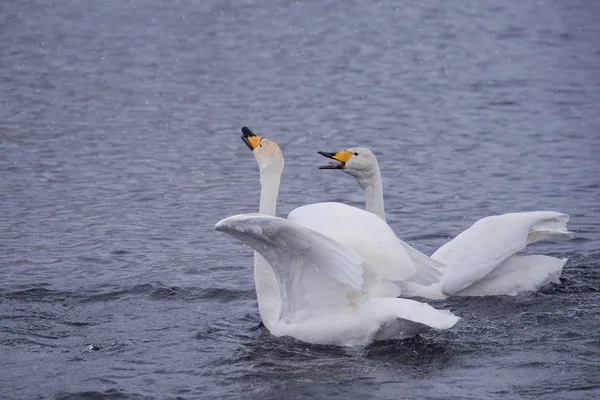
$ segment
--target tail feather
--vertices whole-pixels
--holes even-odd
[[[406,299],[376,298],[372,298],[369,305],[373,308],[371,313],[386,315],[380,321],[380,325],[374,335],[373,340],[401,339],[411,337],[417,334],[426,332],[430,330],[445,330],[451,328],[461,319],[447,310],[439,310],[434,308],[428,304]]]

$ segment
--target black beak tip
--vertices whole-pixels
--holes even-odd
[[[242,137],[251,137],[256,136],[249,128],[244,126],[242,129],[241,129],[244,136]]]
[[[318,150],[318,154],[319,154],[328,158],[332,158],[334,157],[336,153],[327,152],[319,151]]]

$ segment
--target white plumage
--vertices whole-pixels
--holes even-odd
[[[437,310],[426,304],[407,299],[387,298],[372,298],[365,289],[367,283],[365,278],[373,273],[359,255],[329,237],[292,221],[275,217],[257,214],[243,214],[230,217],[217,223],[215,228],[237,238],[260,253],[273,269],[281,296],[282,307],[279,315],[274,315],[269,323],[269,331],[276,336],[288,335],[303,341],[317,344],[350,345],[366,344],[372,341],[408,337],[433,329],[449,329],[460,319],[449,312]]]
[[[275,217],[280,178],[284,163],[282,153],[276,143],[255,135],[247,128],[243,128],[243,140],[253,152],[259,167],[261,187],[259,214],[246,214],[230,217],[217,223],[216,229],[235,237],[255,249],[254,273],[259,312],[267,329],[276,336],[288,335],[310,343],[343,345],[364,344],[377,340],[408,337],[432,329],[448,329],[458,321],[457,317],[446,311],[439,311],[428,305],[411,300],[397,298],[400,283],[409,282],[430,284],[439,280],[441,264],[413,250],[414,262],[404,244],[393,233],[384,221],[368,212],[341,204],[326,203],[297,209],[288,220]],[[331,230],[319,223],[337,215],[331,222]],[[366,230],[378,235],[369,241]],[[382,268],[372,261],[382,260]],[[293,219],[304,220],[307,225],[299,223]]]

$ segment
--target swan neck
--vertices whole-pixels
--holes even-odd
[[[260,172],[261,191],[260,198],[259,213],[271,216],[276,216],[276,207],[282,169],[272,165],[262,168]]]
[[[385,206],[384,208],[383,188],[381,176],[378,166],[371,174],[366,175],[356,178],[363,191],[365,200],[366,210],[377,215],[385,221],[386,221]]]

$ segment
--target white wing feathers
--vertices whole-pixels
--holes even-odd
[[[440,270],[444,269],[446,265],[439,261],[433,259],[417,250],[401,240],[397,239],[401,242],[408,255],[414,264],[416,271],[414,275],[406,280],[426,287],[438,282],[442,274]]]
[[[242,214],[227,218],[217,223],[215,228],[237,238],[257,251],[264,257],[275,271],[280,287],[283,305],[281,318],[288,323],[295,322],[321,314],[331,313],[332,309],[347,308],[352,302],[351,298],[360,297],[363,285],[363,261],[361,257],[328,237],[296,223],[285,219],[257,214]]]
[[[527,212],[525,213],[515,213],[486,217],[476,222],[468,229],[438,250],[432,257],[445,263],[448,269],[443,280],[442,290],[447,295],[451,295],[460,291],[483,278],[509,258],[525,248],[530,243],[543,239],[569,236],[566,227],[567,215],[555,212]]]
[[[535,212],[511,214],[517,217],[521,215],[527,215],[535,221],[530,229],[527,240],[528,244],[541,240],[552,239],[572,239],[573,235],[567,230],[567,224],[569,220],[569,215],[563,213],[547,211],[537,211]]]
[[[288,219],[319,232],[331,238],[360,255],[370,267],[376,272],[378,279],[390,282],[397,282],[408,281],[427,286],[439,281],[440,273],[437,269],[446,267],[443,263],[433,260],[400,240],[386,222],[373,213],[341,203],[327,202],[307,205],[295,209],[288,215]]]

